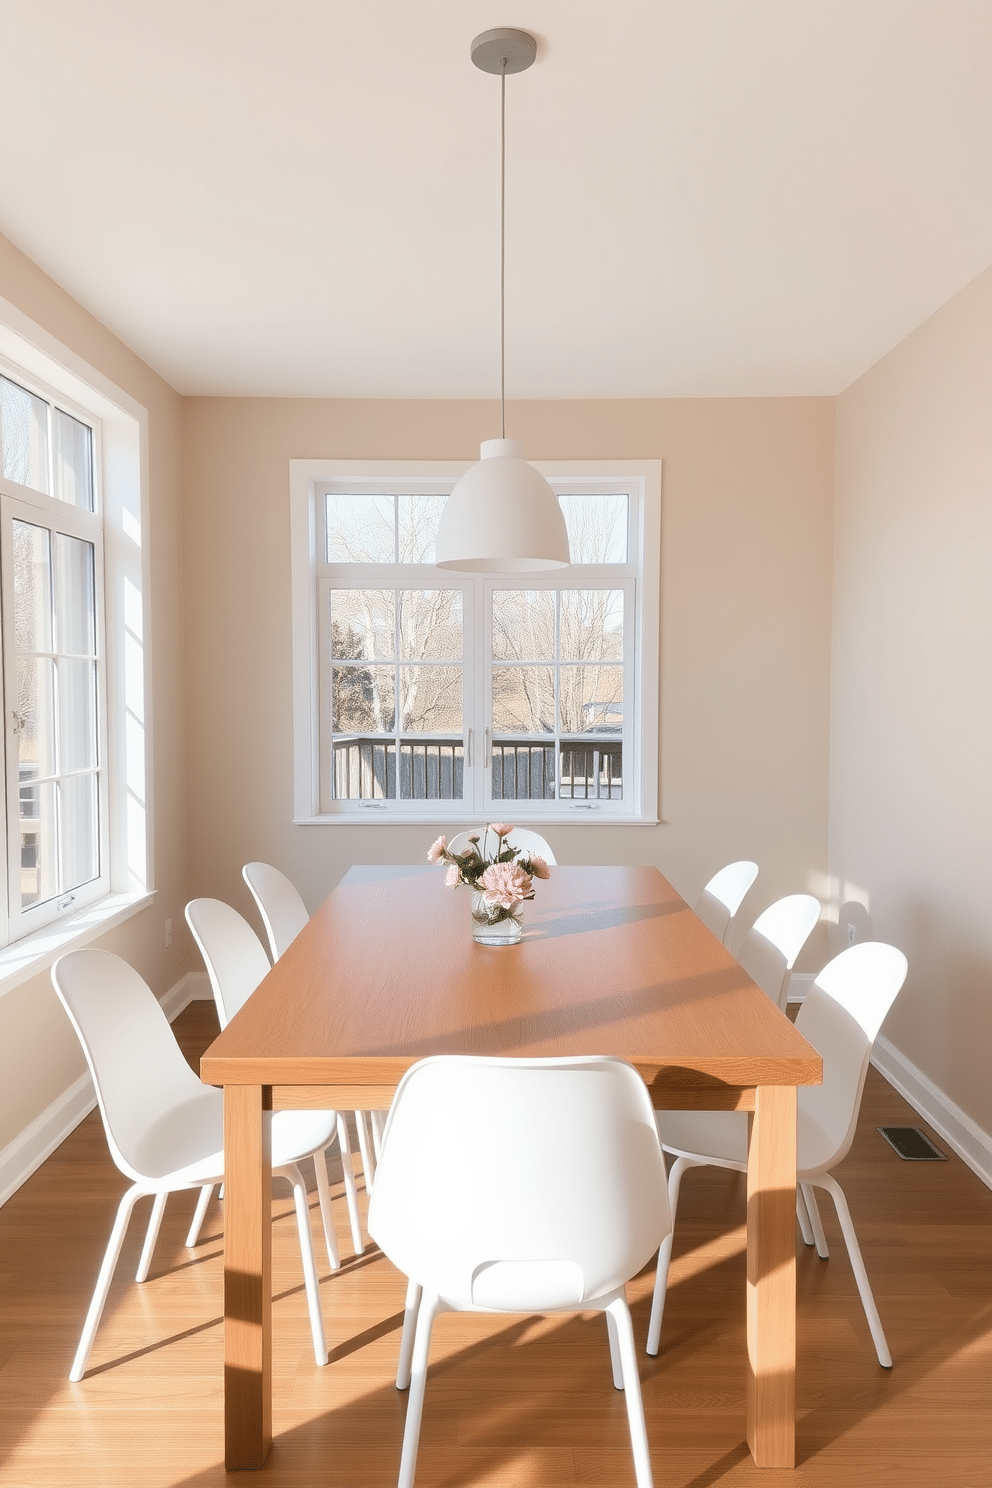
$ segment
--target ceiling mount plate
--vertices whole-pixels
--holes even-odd
[[[534,37],[523,31],[510,28],[495,28],[482,33],[474,38],[471,44],[471,58],[474,64],[483,71],[497,75],[518,73],[528,69],[534,62],[536,55],[536,42]]]

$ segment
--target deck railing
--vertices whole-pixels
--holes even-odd
[[[462,738],[394,741],[389,739],[354,736],[333,741],[333,782],[335,799],[380,799],[461,800],[464,793],[464,755]],[[560,747],[560,799],[622,800],[622,744],[620,740],[543,742],[496,739],[492,746],[492,794],[497,800],[554,799],[559,794],[556,770],[556,749]]]

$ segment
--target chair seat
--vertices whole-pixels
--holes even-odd
[[[711,1161],[747,1167],[747,1117],[745,1113],[716,1111],[691,1111],[684,1112],[667,1110],[656,1112],[656,1122],[660,1140],[666,1151],[690,1158],[703,1155]]]
[[[309,1154],[329,1147],[335,1139],[337,1127],[337,1112],[332,1110],[310,1111],[309,1110],[278,1112],[272,1118],[272,1166],[277,1167],[298,1160],[301,1154]]]
[[[709,1162],[747,1168],[747,1118],[745,1113],[710,1111],[656,1111],[659,1138],[665,1150],[677,1156],[705,1158]],[[832,1167],[836,1150],[836,1142],[809,1113],[799,1109],[797,1123],[797,1179],[802,1182],[814,1177]]]

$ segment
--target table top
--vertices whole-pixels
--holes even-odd
[[[311,1085],[396,1084],[409,1066],[427,1054],[452,1053],[522,1057],[609,1054],[629,1058],[655,1092],[820,1083],[822,1059],[712,934],[656,869],[646,867],[556,867],[524,907],[524,939],[516,946],[486,947],[472,942],[467,888],[447,889],[437,866],[353,867],[201,1060],[201,1077],[210,1084]]]

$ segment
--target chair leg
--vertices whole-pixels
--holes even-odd
[[[675,1159],[668,1177],[669,1199],[672,1225],[674,1226],[682,1177],[687,1168],[704,1165],[683,1156]]]
[[[143,1283],[148,1278],[153,1252],[158,1236],[168,1196],[168,1191],[160,1191],[155,1195],[144,1242],[135,1278],[137,1283]]]
[[[292,1186],[298,1227],[302,1262],[309,1309],[313,1345],[316,1362],[321,1366],[326,1365],[328,1356],[321,1309],[319,1288],[314,1259],[309,1221],[309,1210],[306,1186],[299,1168],[296,1164],[288,1164],[278,1170],[276,1175],[287,1179]],[[322,1156],[317,1154],[318,1163],[322,1163]]]
[[[797,1185],[796,1206],[796,1212],[802,1238],[805,1245],[810,1247],[814,1245],[815,1239],[810,1223],[808,1211],[801,1185]]]
[[[396,1385],[397,1390],[406,1390],[410,1384],[411,1365],[418,1315],[422,1294],[422,1287],[411,1278],[408,1283],[400,1350],[397,1368]]]
[[[653,1480],[633,1332],[629,1310],[625,1297],[622,1293],[609,1304],[607,1311],[616,1326],[618,1350],[623,1367],[624,1387],[637,1488],[653,1488]]]
[[[865,1267],[845,1195],[839,1184],[827,1173],[816,1179],[816,1185],[825,1188],[833,1197],[860,1296],[879,1362],[885,1368],[892,1368],[892,1360]]]
[[[354,1115],[362,1163],[365,1186],[367,1195],[371,1195],[374,1178],[374,1159],[369,1140],[365,1117],[365,1113],[360,1110],[355,1110]]]
[[[364,1247],[352,1159],[352,1154],[346,1118],[342,1113],[338,1113],[337,1122],[337,1132],[342,1164],[345,1191],[350,1223],[354,1254],[361,1255],[364,1251]]]
[[[623,1367],[620,1352],[615,1319],[608,1309],[605,1313],[608,1333],[614,1388],[621,1392],[624,1388],[624,1378]]]
[[[670,1231],[659,1247],[646,1350],[649,1355],[657,1355],[660,1344],[660,1338],[674,1233]]]
[[[331,1271],[340,1269],[340,1256],[336,1238],[326,1164],[326,1153],[318,1152],[313,1155],[318,1197],[326,1248]]]
[[[374,1154],[376,1165],[381,1159],[382,1138],[384,1128],[383,1113],[377,1110],[370,1112]]]
[[[104,1256],[81,1336],[69,1375],[71,1381],[78,1382],[84,1375],[89,1355],[102,1314],[134,1204],[144,1193],[137,1185],[132,1185],[121,1198],[111,1235]]]
[[[440,1299],[433,1293],[423,1293],[418,1311],[405,1426],[397,1488],[413,1488],[422,1416],[431,1334],[434,1320],[441,1307]]]
[[[201,1189],[188,1234],[185,1243],[187,1248],[193,1248],[198,1244],[200,1233],[213,1192],[214,1185],[204,1185]]]
[[[821,1259],[829,1259],[829,1251],[813,1187],[811,1183],[803,1183],[799,1185],[808,1213],[818,1255]]]

